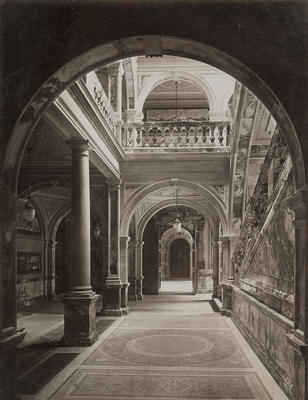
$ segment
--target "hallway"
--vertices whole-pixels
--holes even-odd
[[[22,399],[42,400],[47,399],[56,400],[77,399],[81,400],[96,399],[200,399],[285,400],[285,396],[255,355],[230,319],[214,312],[207,295],[173,295],[164,294],[157,296],[145,296],[144,302],[130,302],[130,315],[118,318],[98,317],[98,325],[105,328],[99,330],[102,334],[97,342],[89,348],[57,347],[49,349],[48,359],[61,355],[70,358],[70,362],[49,383],[33,396],[23,396]],[[34,324],[41,314],[35,313],[23,319],[25,326]],[[49,338],[55,337],[52,332],[58,331],[58,339],[62,332],[57,321],[53,328],[50,324]],[[46,334],[39,342],[46,342]],[[49,348],[47,343],[40,347]]]

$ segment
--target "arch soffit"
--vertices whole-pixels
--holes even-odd
[[[182,232],[179,234],[175,232],[173,228],[169,228],[168,230],[164,232],[161,238],[161,245],[162,249],[166,249],[171,246],[171,245],[175,240],[179,239],[183,239],[187,241],[192,248],[193,240],[191,233],[186,229],[182,227]]]
[[[171,206],[175,206],[175,200],[171,199],[156,204],[149,209],[143,217],[139,223],[138,228],[137,237],[138,235],[138,241],[142,241],[143,235],[144,230],[150,218],[154,216],[157,212],[163,209]],[[206,206],[206,208],[202,206],[198,203],[194,203],[193,201],[179,198],[178,203],[179,206],[185,206],[194,209],[199,212],[208,220],[213,232],[213,234],[218,231],[217,226],[217,221],[215,218],[215,213],[214,216]],[[216,237],[213,239],[219,239]]]
[[[56,240],[56,234],[59,226],[62,221],[71,211],[71,204],[69,203],[65,205],[60,207],[53,216],[50,222],[49,227],[49,240],[54,241]]]
[[[14,192],[17,193],[18,174],[20,165],[26,145],[33,130],[46,109],[70,84],[84,74],[114,61],[134,56],[147,54],[149,37],[159,43],[162,54],[174,55],[191,58],[212,65],[237,79],[256,95],[271,112],[280,127],[290,149],[294,170],[296,188],[299,189],[305,186],[306,178],[302,150],[292,122],[280,101],[265,82],[252,70],[234,57],[218,49],[201,42],[181,38],[165,36],[143,36],[128,37],[103,44],[84,52],[64,65],[49,78],[31,98],[16,122],[8,143],[4,157],[3,170],[9,177],[14,177],[8,182]]]
[[[223,232],[228,232],[227,211],[223,202],[213,189],[202,186],[196,183],[180,179],[179,180],[179,187],[188,188],[198,193],[209,203],[206,207],[202,207],[199,203],[188,201],[183,198],[179,197],[179,201],[185,202],[189,208],[190,207],[202,210],[200,212],[208,218],[209,212],[212,216],[212,220],[215,220],[215,214],[218,215],[222,225]],[[165,180],[142,188],[132,197],[124,209],[121,224],[121,234],[125,236],[128,234],[129,224],[132,216],[135,212],[139,204],[146,198],[158,191],[164,188],[170,187],[170,180]],[[175,205],[174,200],[169,200],[172,202],[168,205]],[[212,228],[216,224],[212,223]],[[161,202],[157,205],[163,204]]]
[[[203,79],[191,73],[187,72],[179,71],[174,72],[172,71],[166,72],[156,73],[147,78],[145,82],[141,88],[137,98],[137,107],[136,107],[139,112],[142,112],[142,109],[147,97],[158,85],[168,81],[172,80],[176,77],[180,80],[193,83],[202,90],[209,102],[209,107],[210,111],[215,111],[217,108],[217,100],[214,91],[205,79]]]

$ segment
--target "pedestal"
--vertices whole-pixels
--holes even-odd
[[[16,333],[0,341],[0,400],[16,400],[17,398],[16,394],[17,378],[16,364],[17,352],[17,347],[22,341],[25,337],[26,333],[22,331],[17,331]]]
[[[130,301],[134,301],[138,300],[137,291],[137,279],[135,278],[131,278],[130,280],[130,284],[128,288],[128,300]]]
[[[60,297],[62,302],[64,303],[64,323],[65,327],[64,338],[64,344],[68,346],[90,346],[97,340],[98,336],[96,329],[96,302],[100,296],[93,292],[87,295],[75,295],[69,293]]]
[[[123,315],[127,315],[129,311],[128,304],[128,289],[130,285],[129,283],[123,283],[121,289],[121,310]]]
[[[293,398],[299,400],[307,400],[308,396],[308,344],[305,343],[293,334],[287,334],[286,336],[289,344],[292,348],[294,352],[294,389]]]
[[[221,314],[224,315],[230,316],[231,315],[232,299],[232,286],[227,284],[223,284],[221,285],[222,289],[222,303]]]
[[[143,300],[143,278],[144,278],[142,275],[141,277],[137,277],[136,280],[136,288],[137,300]]]
[[[103,287],[103,304],[102,315],[107,316],[122,316],[121,301],[121,293],[122,285],[120,279],[117,277],[108,277]]]

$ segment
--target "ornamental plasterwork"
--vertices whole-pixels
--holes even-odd
[[[147,199],[146,199],[139,203],[136,209],[137,217],[138,215],[138,217],[139,222],[146,213],[153,205],[157,203],[156,201],[151,201]]]
[[[213,187],[217,193],[218,193],[221,198],[224,198],[224,185],[214,185]]]
[[[142,188],[143,185],[128,185],[130,186],[125,186],[124,195],[124,203],[126,204],[133,196],[133,195],[137,193],[140,188]]]

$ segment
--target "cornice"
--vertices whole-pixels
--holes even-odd
[[[91,148],[98,157],[105,165],[110,172],[108,172],[112,174],[119,177],[119,171],[112,163],[104,153],[101,148],[94,140],[84,128],[79,121],[76,115],[72,111],[60,95],[54,103],[57,108],[61,113],[70,123],[78,133],[79,135],[88,140]],[[108,143],[105,139],[101,134],[101,131],[99,131],[94,127],[98,135],[102,140],[113,156],[114,154],[108,145]],[[69,135],[66,135],[66,138],[69,139]],[[77,107],[80,107],[80,105],[76,103]],[[69,92],[68,95],[72,98]],[[91,160],[93,156],[90,155]],[[117,157],[114,158],[119,161]],[[88,121],[88,117],[86,116],[86,117]],[[93,123],[90,124],[93,126]],[[76,136],[76,134],[72,136]],[[123,154],[124,157],[124,151]]]
[[[80,80],[71,85],[67,91],[71,96],[87,118],[98,134],[106,144],[116,159],[120,162],[124,155],[124,151],[118,141],[115,135],[107,123],[104,119],[93,98],[89,93],[87,88],[85,84],[82,80]],[[102,130],[105,133],[102,136]]]

